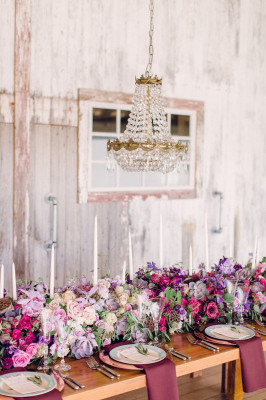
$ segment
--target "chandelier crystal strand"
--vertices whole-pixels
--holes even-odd
[[[154,0],[150,0],[149,61],[145,72],[145,76],[141,75],[136,81],[136,85],[132,108],[122,140],[116,139],[107,143],[107,150],[108,166],[112,165],[114,160],[126,171],[156,171],[166,173],[173,171],[181,162],[186,159],[188,150],[188,145],[178,141],[177,143],[173,140],[169,131],[166,119],[161,92],[162,80],[156,76],[152,76],[153,46],[152,42],[154,27],[153,22],[154,4]]]

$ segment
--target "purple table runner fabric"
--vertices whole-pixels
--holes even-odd
[[[23,399],[28,400],[62,400],[62,398],[61,394],[57,389],[53,389],[53,390],[47,393],[42,394],[34,396],[27,397],[20,397],[18,398],[14,397],[14,399],[19,400]],[[25,371],[27,370],[24,368],[15,368],[8,370],[0,371],[0,375],[3,375],[9,373]]]
[[[135,365],[138,367],[143,368],[146,374],[146,378],[148,395],[149,400],[162,400],[164,399],[179,400],[177,381],[176,374],[175,365],[170,359],[166,358],[165,359],[156,363],[152,364],[147,364]],[[108,354],[112,349],[121,345],[133,344],[129,341],[121,343],[112,345],[105,346],[105,350]]]

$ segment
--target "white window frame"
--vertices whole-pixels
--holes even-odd
[[[192,198],[196,196],[196,172],[197,168],[196,155],[196,146],[199,130],[202,131],[202,124],[199,124],[199,114],[203,114],[204,104],[200,102],[172,99],[165,99],[166,106],[164,111],[167,115],[168,124],[170,129],[170,115],[188,115],[190,118],[189,130],[190,128],[189,136],[177,136],[178,140],[185,140],[189,142],[190,153],[189,170],[189,185],[183,186],[168,186],[166,178],[166,185],[162,186],[142,186],[118,187],[118,180],[119,174],[116,173],[116,187],[92,187],[91,182],[92,161],[95,164],[102,164],[107,162],[103,160],[96,161],[92,159],[92,136],[106,136],[115,138],[123,134],[120,132],[121,114],[121,110],[126,110],[130,111],[132,106],[132,95],[120,93],[79,89],[79,113],[78,136],[79,157],[78,174],[78,202],[83,203],[94,201],[120,201],[129,200],[135,196],[141,196],[145,198],[150,195],[158,197],[167,195],[170,198]],[[116,127],[116,132],[112,133],[106,132],[93,132],[93,108],[113,109],[117,110]],[[144,178],[145,174],[142,174],[142,185],[145,185]]]

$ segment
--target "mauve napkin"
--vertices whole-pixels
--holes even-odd
[[[34,396],[27,397],[23,397],[23,399],[28,400],[62,400],[62,398],[61,394],[57,389],[53,389],[53,390],[47,393]],[[0,375],[3,375],[7,373],[17,372],[26,371],[26,369],[24,368],[12,368],[14,369],[0,371]],[[14,399],[19,400],[21,400],[21,397],[18,398],[14,397]]]
[[[137,365],[135,366],[143,368],[146,374],[146,378],[148,395],[149,400],[162,400],[164,399],[179,400],[177,381],[176,374],[175,365],[172,361],[167,358],[156,363],[150,364],[145,364]],[[122,345],[129,344],[133,344],[129,341],[121,343],[105,346],[104,350],[108,353],[114,348]]]
[[[262,389],[266,388],[266,368],[263,348],[262,341],[260,337],[255,336],[250,339],[234,341],[235,340],[228,340],[228,342],[233,343],[239,347],[240,352],[240,356],[242,377],[243,389],[245,393],[250,393]],[[207,326],[215,325],[213,324],[208,324]]]

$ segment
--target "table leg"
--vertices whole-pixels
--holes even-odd
[[[240,360],[236,360],[223,365],[222,391],[224,387],[224,391],[228,400],[242,400],[243,398],[243,389],[242,382],[241,367]]]

